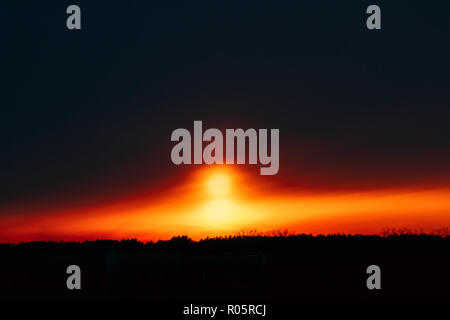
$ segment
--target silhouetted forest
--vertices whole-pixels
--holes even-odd
[[[240,235],[224,238],[205,239],[197,242],[185,236],[175,237],[167,241],[143,243],[134,239],[121,241],[101,240],[78,243],[68,242],[37,242],[14,244],[0,244],[0,298],[118,298],[197,299],[304,299],[327,298],[385,299],[396,298],[450,298],[450,239],[448,235],[403,234],[389,233],[384,236],[336,235],[321,236],[301,235],[291,235],[280,233],[272,235]],[[66,268],[70,265],[77,265],[81,268],[82,289],[69,291],[66,287]],[[381,290],[368,290],[366,286],[367,267],[374,264],[381,268]]]

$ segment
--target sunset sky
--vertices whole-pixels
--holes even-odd
[[[444,13],[412,5],[384,4],[382,31],[370,32],[365,29],[365,3],[358,7],[330,1],[328,6],[304,2],[281,7],[275,4],[244,5],[238,10],[219,4],[198,8],[128,2],[107,7],[80,0],[84,20],[82,30],[70,33],[65,27],[65,3],[58,7],[47,4],[12,4],[5,22],[17,32],[5,34],[3,60],[8,62],[2,73],[7,76],[1,97],[2,113],[0,131],[0,243],[39,240],[89,240],[101,238],[155,240],[186,234],[196,239],[251,230],[262,232],[277,230],[306,233],[379,233],[386,228],[405,228],[429,231],[450,226],[450,45],[448,40],[449,22]],[[173,165],[170,159],[172,130],[183,127],[192,132],[194,120],[201,120],[205,128],[280,129],[280,170],[276,176],[260,176],[259,165]],[[420,20],[420,25],[409,24],[410,20]],[[19,14],[22,20],[10,18]]]

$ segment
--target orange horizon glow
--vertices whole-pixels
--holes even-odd
[[[0,242],[17,242],[50,240],[79,241],[83,240],[136,238],[142,241],[163,240],[179,235],[187,235],[195,240],[210,237],[231,235],[248,230],[256,230],[260,232],[268,232],[276,230],[288,230],[293,233],[324,234],[346,233],[353,234],[379,234],[383,229],[392,227],[428,231],[450,226],[450,188],[419,190],[396,189],[358,192],[327,193],[323,192],[310,193],[294,192],[286,193],[262,182],[264,177],[252,177],[231,166],[220,165],[198,169],[192,176],[167,192],[158,199],[137,199],[81,210],[68,210],[38,215],[17,214],[0,216]]]

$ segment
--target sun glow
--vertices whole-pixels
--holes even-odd
[[[146,241],[151,240],[168,239],[176,235],[188,235],[194,239],[234,234],[243,230],[257,230],[261,232],[289,229],[294,232],[317,233],[360,233],[365,234],[381,232],[384,227],[395,227],[430,230],[438,227],[450,225],[450,188],[423,190],[380,190],[363,192],[317,193],[286,192],[286,189],[278,189],[269,184],[265,184],[266,178],[258,175],[256,178],[250,174],[232,166],[218,165],[205,167],[192,173],[176,187],[165,191],[157,198],[144,197],[86,209],[52,213],[33,217],[0,215],[0,241],[51,240],[72,240],[79,241],[89,239],[109,238],[118,239],[134,237]]]
[[[229,175],[223,172],[219,172],[217,173],[213,173],[208,179],[206,183],[206,186],[209,194],[213,197],[225,197],[229,195],[231,191],[231,179]]]
[[[215,167],[204,171],[199,179],[205,194],[200,206],[196,211],[196,221],[199,226],[211,230],[224,230],[231,229],[237,225],[242,219],[244,208],[235,197],[236,180],[237,178],[236,174],[229,169],[219,168]]]

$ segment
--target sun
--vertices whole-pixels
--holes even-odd
[[[224,234],[229,234],[246,227],[250,224],[254,222],[257,216],[248,201],[242,201],[242,173],[234,168],[226,166],[211,166],[197,172],[196,186],[198,193],[197,197],[198,201],[190,213],[189,220],[190,225],[211,235]]]
[[[217,197],[225,197],[230,195],[232,186],[231,178],[229,174],[222,172],[215,172],[210,175],[207,179],[206,184],[207,191],[210,196]]]
[[[228,230],[241,220],[240,215],[242,212],[241,206],[235,198],[236,188],[238,188],[237,174],[231,168],[219,167],[212,167],[202,171],[199,180],[201,187],[204,196],[199,207],[196,209],[195,218],[197,225],[210,231]]]

